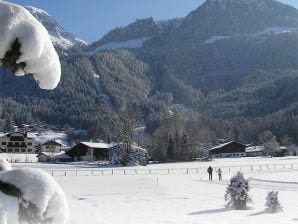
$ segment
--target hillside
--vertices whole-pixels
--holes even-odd
[[[120,139],[120,113],[131,105],[142,112],[142,123],[151,137],[161,139],[168,134],[174,134],[173,123],[174,118],[176,131],[179,125],[179,136],[185,131],[190,138],[206,141],[213,141],[217,138],[231,138],[248,143],[258,141],[258,136],[263,132],[270,129],[280,142],[287,135],[294,142],[298,143],[297,129],[298,125],[298,93],[296,87],[298,83],[298,13],[296,9],[272,0],[208,0],[184,18],[156,22],[151,18],[138,20],[130,25],[112,30],[100,40],[82,48],[77,38],[66,32],[47,15],[45,25],[53,36],[69,40],[71,44],[63,48],[60,41],[54,43],[60,55],[62,66],[62,81],[54,91],[42,91],[27,77],[13,77],[6,71],[1,71],[0,82],[1,127],[7,129],[14,124],[34,122],[45,122],[66,127],[88,129],[90,137],[104,139],[111,135],[113,139]],[[175,118],[171,117],[169,111],[174,112]],[[35,13],[36,18],[45,18]],[[43,11],[33,10],[44,15]],[[166,136],[164,144],[168,144]]]

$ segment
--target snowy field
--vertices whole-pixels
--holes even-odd
[[[160,164],[152,164],[145,167],[106,167],[93,164],[74,164],[70,165],[60,164],[13,164],[14,167],[23,167],[30,166],[42,168],[50,172],[54,171],[54,177],[66,192],[70,206],[70,213],[69,224],[81,224],[85,223],[96,224],[160,224],[164,223],[171,224],[182,224],[186,223],[197,224],[209,224],[213,223],[222,224],[231,224],[235,223],[249,224],[253,223],[264,224],[269,222],[273,224],[298,223],[298,202],[297,198],[298,188],[298,157],[289,157],[285,158],[252,158],[230,159],[219,159],[209,162],[176,163]],[[229,177],[235,174],[241,167],[245,177],[250,179],[250,184],[252,188],[250,192],[254,202],[249,210],[239,211],[225,209],[224,195]],[[264,206],[267,193],[272,190],[280,190],[279,198],[284,209],[283,213],[272,214],[266,211]],[[223,182],[218,182],[215,173],[213,182],[208,182],[206,170],[209,165],[223,168]],[[79,172],[74,176],[75,170]],[[103,170],[107,172],[95,172]]]

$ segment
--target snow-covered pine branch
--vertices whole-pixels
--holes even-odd
[[[18,5],[6,2],[0,0],[0,33],[1,37],[0,42],[0,61],[2,66],[12,71],[17,76],[28,74],[32,75],[41,89],[53,89],[59,84],[61,73],[61,67],[59,58],[50,39],[49,35],[47,31],[40,22],[35,19],[26,9]]]
[[[34,224],[46,223],[51,224],[66,224],[69,213],[68,203],[65,195],[63,191],[53,178],[44,171],[40,169],[26,168],[22,169],[18,169],[6,170],[0,173],[0,223],[15,224],[23,224],[27,223]]]

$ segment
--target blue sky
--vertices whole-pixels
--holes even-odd
[[[98,40],[105,34],[113,28],[127,25],[137,19],[143,18],[152,17],[156,20],[172,19],[173,18],[186,16],[191,11],[195,9],[206,0],[9,0],[7,1],[25,6],[29,5],[40,8],[46,11],[56,19],[58,23],[78,37],[90,43]],[[294,6],[298,9],[298,0],[278,0],[280,1]]]

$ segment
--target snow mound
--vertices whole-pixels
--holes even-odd
[[[19,42],[20,46],[20,54],[16,60],[16,64],[21,65],[22,64],[26,66],[20,66],[13,72],[17,75],[32,74],[33,77],[37,82],[40,88],[45,89],[52,89],[56,87],[60,81],[61,69],[59,58],[54,48],[47,31],[42,24],[35,19],[26,9],[18,5],[2,1],[0,1],[0,31],[1,35],[0,48],[0,59],[3,59],[12,48],[14,43]]]
[[[5,159],[0,157],[0,172],[3,171],[11,170],[12,168],[9,162]]]
[[[23,169],[16,169],[0,173],[0,185],[1,189],[0,196],[0,215],[2,214],[0,220],[4,219],[3,216],[7,216],[7,223],[14,223],[12,224],[22,223],[39,224],[37,223],[62,224],[66,223],[69,212],[68,204],[65,195],[63,191],[53,178],[49,176],[46,172],[39,169],[25,168]],[[8,192],[7,188],[13,189]]]

